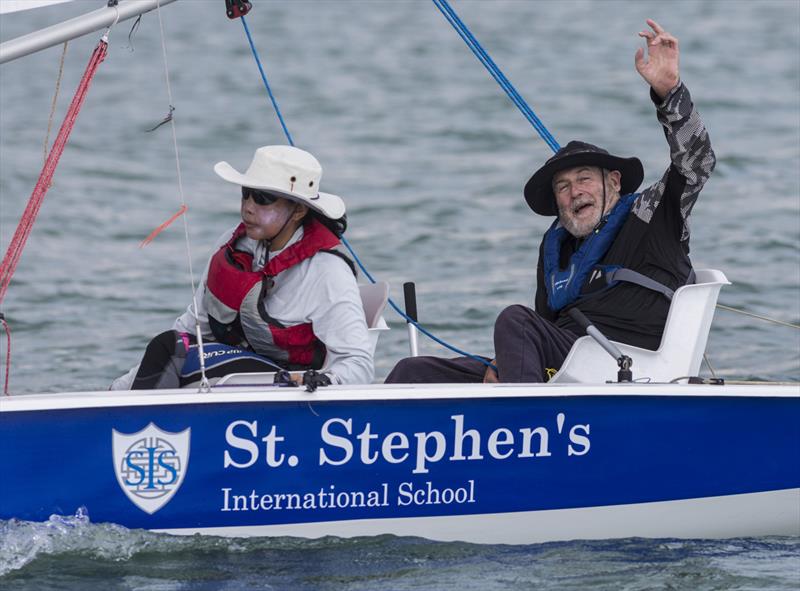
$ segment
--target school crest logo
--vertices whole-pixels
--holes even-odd
[[[176,433],[164,431],[151,422],[147,427],[138,432],[130,434],[121,433],[112,428],[112,441],[114,468],[118,483],[130,500],[139,508],[149,514],[153,514],[167,504],[179,489],[184,479],[188,465],[190,445],[190,428]]]

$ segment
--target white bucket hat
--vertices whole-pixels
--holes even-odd
[[[318,191],[323,169],[316,158],[308,152],[295,147],[283,145],[258,147],[247,170],[243,175],[226,162],[218,162],[214,167],[214,171],[224,180],[241,186],[273,192],[293,201],[301,203],[331,219],[340,219],[345,213],[345,203],[339,196]]]

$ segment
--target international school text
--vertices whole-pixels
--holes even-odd
[[[423,430],[380,429],[374,421],[358,421],[352,418],[331,417],[322,423],[317,444],[307,433],[293,441],[274,424],[244,419],[231,421],[226,428],[223,465],[226,470],[292,470],[301,465],[320,476],[327,473],[332,479],[342,469],[364,465],[378,470],[372,482],[362,481],[353,489],[354,482],[330,482],[312,487],[300,486],[301,490],[271,490],[272,479],[265,475],[264,490],[226,486],[222,488],[221,510],[238,512],[358,508],[407,507],[430,505],[468,505],[476,502],[477,479],[462,475],[456,479],[437,468],[443,464],[478,462],[480,472],[486,465],[481,463],[508,460],[542,462],[553,456],[580,457],[590,453],[590,424],[567,425],[565,413],[558,413],[546,424],[519,426],[515,428],[478,426],[463,414],[451,415],[441,429]],[[405,467],[407,477],[383,479],[379,474],[386,469],[396,476]]]

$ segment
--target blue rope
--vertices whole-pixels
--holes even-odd
[[[473,35],[469,29],[458,16],[446,0],[432,0],[438,8],[478,59],[487,69],[492,76],[552,150],[556,152],[560,149],[560,145],[525,101]]]
[[[278,118],[288,141],[289,145],[294,146],[293,140],[288,130],[276,100],[273,95],[252,38],[244,16],[240,16],[248,40],[262,78],[263,82]]]
[[[496,367],[484,358],[468,353],[449,344],[431,333],[403,312],[390,297],[387,301],[395,311],[408,322],[412,324],[421,332],[439,344],[456,353],[476,360],[497,371]],[[295,146],[288,130],[278,105],[271,90],[244,16],[241,17],[245,32],[265,86],[285,134],[290,145]],[[369,281],[374,284],[376,280],[370,274],[344,236],[341,236],[341,240]]]
[[[397,314],[398,314],[408,322],[416,327],[420,332],[439,344],[452,351],[458,354],[475,360],[497,371],[497,367],[484,358],[469,353],[455,347],[437,337],[426,329],[400,309],[390,297],[387,301]],[[376,281],[370,274],[344,236],[339,238],[353,257],[359,267],[370,282],[374,284]]]

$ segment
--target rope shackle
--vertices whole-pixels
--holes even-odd
[[[252,8],[251,2],[247,0],[226,0],[226,13],[229,19],[235,19],[246,15]]]

